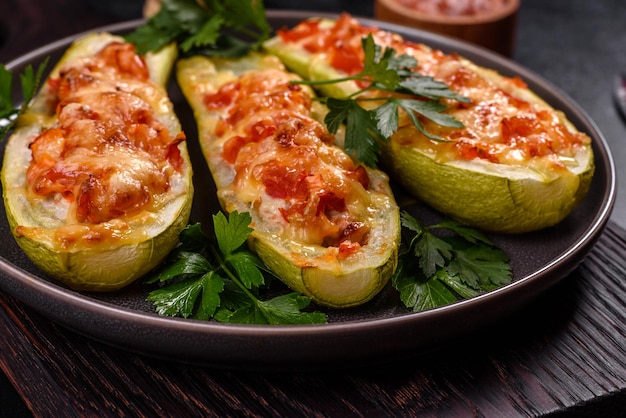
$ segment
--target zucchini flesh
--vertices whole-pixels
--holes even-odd
[[[421,122],[427,131],[444,139],[438,142],[426,137],[413,126],[406,114],[400,113],[400,127],[383,148],[382,159],[386,172],[412,194],[436,209],[464,223],[486,230],[509,233],[522,233],[552,226],[564,219],[579,203],[587,193],[594,173],[594,160],[590,137],[575,128],[562,112],[554,109],[535,94],[520,79],[504,77],[494,71],[477,65],[455,54],[446,55],[425,45],[406,42],[397,34],[363,26],[346,13],[335,20],[314,18],[291,29],[283,29],[265,44],[267,51],[279,57],[289,69],[310,80],[327,80],[341,78],[361,71],[363,55],[360,38],[371,32],[378,46],[395,48],[397,55],[408,54],[417,60],[417,72],[448,84],[452,90],[471,99],[471,105],[443,100],[448,107],[446,112],[466,125],[462,128],[446,128],[422,117]],[[320,93],[332,97],[346,97],[359,91],[360,87],[353,82],[320,85]]]
[[[367,302],[384,287],[396,269],[400,232],[399,210],[390,189],[387,176],[382,172],[355,165],[342,149],[332,143],[334,139],[319,121],[325,109],[311,100],[312,90],[291,83],[295,76],[287,72],[276,58],[258,53],[239,59],[209,59],[205,57],[194,57],[179,61],[177,69],[178,82],[195,115],[202,150],[216,185],[219,200],[224,211],[250,212],[253,230],[248,244],[278,277],[291,288],[305,294],[318,304],[337,308],[355,306]]]
[[[88,291],[111,291],[126,286],[156,266],[178,242],[178,235],[188,222],[193,194],[191,179],[192,172],[184,136],[164,87],[178,54],[174,44],[155,54],[139,57],[122,38],[106,33],[91,33],[75,41],[56,64],[30,107],[20,118],[7,142],[2,169],[3,196],[9,225],[18,244],[42,271],[73,289]]]

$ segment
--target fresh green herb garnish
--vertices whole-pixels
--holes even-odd
[[[250,214],[233,212],[227,217],[219,211],[213,218],[216,242],[213,242],[206,237],[198,224],[188,226],[180,235],[181,243],[171,255],[169,260],[156,275],[148,279],[147,283],[162,283],[162,287],[151,292],[147,299],[155,304],[157,313],[166,316],[177,316],[207,320],[212,318],[220,322],[250,324],[315,324],[327,322],[326,315],[319,312],[307,312],[303,311],[310,303],[310,299],[296,292],[289,293],[266,300],[259,300],[259,290],[266,287],[264,272],[268,272],[264,265],[257,256],[249,251],[244,245],[252,230],[249,226],[251,219]]]
[[[266,19],[263,2],[256,0],[244,0],[230,1],[204,0],[204,8],[194,0],[163,0],[159,12],[125,38],[130,42],[135,44],[139,53],[144,54],[150,51],[156,51],[173,42],[177,43],[181,52],[188,55],[198,54],[210,56],[233,57],[244,55],[249,51],[260,46],[270,35],[272,29]]]
[[[258,257],[249,251],[244,244],[251,231],[249,214],[233,212],[227,218],[221,212],[213,216],[216,243],[212,242],[204,235],[199,224],[189,225],[181,234],[181,243],[163,266],[147,283],[160,282],[163,286],[149,294],[147,300],[155,303],[157,314],[207,320],[212,319],[222,322],[252,324],[311,324],[326,323],[327,319],[324,313],[302,311],[310,305],[310,299],[295,292],[262,301],[259,296],[270,287],[263,275],[270,273]],[[398,269],[392,278],[392,285],[399,293],[401,302],[408,308],[418,312],[453,303],[461,299],[470,298],[512,282],[512,274],[508,256],[479,231],[451,220],[446,220],[426,227],[404,210],[401,214],[404,249],[399,257]],[[437,236],[434,231],[444,231]]]
[[[180,235],[181,243],[162,267],[147,283],[160,283],[162,287],[149,293],[147,300],[154,303],[158,314],[232,323],[257,324],[315,324],[328,322],[325,313],[306,311],[311,299],[294,292],[261,301],[261,295],[270,287],[266,279],[273,277],[261,260],[244,245],[251,231],[249,214],[233,212],[227,217],[221,212],[213,216],[215,241],[206,237],[198,224],[188,226]],[[417,129],[428,138],[439,141],[444,139],[425,130],[419,116],[426,118],[444,127],[461,128],[463,123],[442,112],[447,108],[440,100],[446,99],[469,102],[468,98],[458,95],[445,84],[413,71],[417,64],[415,59],[407,55],[396,56],[394,48],[381,49],[369,34],[362,42],[365,53],[364,69],[357,75],[332,80],[295,82],[313,86],[353,81],[366,86],[344,99],[328,97],[318,98],[330,108],[325,120],[330,133],[336,133],[343,124],[346,128],[345,150],[356,160],[368,166],[376,166],[382,142],[386,142],[398,128],[400,108],[406,112]],[[426,227],[404,211],[401,220],[406,244],[391,284],[399,291],[401,303],[414,311],[426,310],[475,296],[508,283],[513,279],[507,256],[479,231],[449,220]],[[183,53],[228,56],[241,55],[261,45],[271,31],[265,19],[261,2],[247,1],[241,3],[208,1],[207,8],[200,7],[194,0],[164,0],[160,12],[126,39],[138,46],[139,53],[157,49],[176,41]],[[245,33],[256,40],[251,43],[245,43],[233,32]],[[367,108],[361,105],[367,101],[383,102],[376,107]],[[244,30],[256,26],[258,37]],[[379,91],[375,96],[364,95],[373,90]],[[448,234],[435,234],[438,229]]]
[[[23,100],[23,105],[16,107],[14,106],[13,89],[13,74],[2,64],[0,64],[0,139],[1,141],[14,124],[19,116],[25,112],[39,88],[43,74],[50,58],[48,57],[37,67],[36,72],[32,65],[28,65],[24,70],[22,74],[19,75]]]
[[[430,139],[442,141],[442,138],[426,131],[417,115],[420,115],[442,126],[460,128],[464,125],[449,114],[440,113],[447,108],[439,100],[450,99],[469,103],[469,98],[457,94],[444,83],[412,71],[417,65],[416,59],[405,54],[397,56],[393,48],[381,49],[370,34],[361,41],[365,55],[363,70],[356,75],[327,80],[305,81],[296,81],[296,83],[317,86],[351,81],[366,83],[364,87],[344,98],[319,98],[330,110],[325,119],[327,127],[334,135],[342,124],[346,125],[345,150],[355,159],[370,167],[376,166],[380,147],[380,141],[387,142],[392,134],[398,129],[399,109],[403,109],[409,116],[412,122],[419,131]],[[385,102],[372,109],[364,109],[360,104],[368,101]],[[368,98],[362,94],[374,90],[384,93]]]
[[[399,266],[392,280],[392,284],[400,293],[400,297],[405,306],[416,311],[429,309],[455,302],[461,298],[470,298],[476,296],[482,292],[492,290],[511,282],[512,274],[508,256],[498,248],[481,232],[451,220],[446,220],[434,225],[426,227],[406,212],[401,212],[401,219],[407,245],[404,252],[399,256]],[[434,235],[433,230],[444,230],[451,234],[441,237]]]

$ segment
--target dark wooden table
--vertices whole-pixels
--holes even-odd
[[[86,338],[55,324],[8,294],[0,294],[0,367],[4,373],[0,395],[0,416],[321,416],[584,416],[626,416],[626,231],[626,185],[620,184],[615,210],[607,229],[580,268],[530,305],[502,320],[499,326],[483,330],[436,353],[376,367],[320,373],[266,373],[218,370],[183,365],[126,352]],[[546,78],[574,98],[594,119],[610,144],[621,178],[626,170],[626,128],[613,106],[610,90],[614,75],[626,66],[626,6],[622,0],[522,0],[515,60]],[[49,42],[91,28],[137,16],[140,5],[131,1],[89,3],[76,0],[2,0],[0,7],[0,63]],[[372,16],[372,2],[318,1],[300,7],[331,11],[349,10],[355,14]],[[267,7],[286,7],[292,2],[267,1]]]

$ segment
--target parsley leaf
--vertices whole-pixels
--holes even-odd
[[[219,212],[213,216],[214,229],[218,245],[223,255],[228,256],[244,244],[252,230],[249,226],[251,220],[249,215],[245,216],[240,215],[236,212],[231,213],[228,218],[221,212]]]
[[[428,133],[423,127],[421,121],[417,118],[416,114],[419,114],[431,120],[441,126],[457,128],[461,128],[465,125],[449,115],[441,113],[439,113],[447,108],[442,104],[438,102],[426,102],[421,100],[399,99],[388,99],[397,103],[399,107],[403,109],[409,116],[413,124],[417,127],[420,132],[430,139],[438,141],[442,141],[442,137]]]
[[[452,220],[445,220],[430,226],[424,226],[404,210],[401,215],[405,245],[405,249],[399,257],[399,266],[392,279],[392,284],[400,293],[400,298],[406,307],[419,311],[430,309],[457,301],[462,298],[469,298],[504,285],[510,283],[513,278],[508,256],[498,248],[481,232]],[[435,235],[434,230],[444,230],[445,234]]]
[[[330,110],[326,116],[325,121],[330,133],[335,134],[341,125],[345,122],[346,130],[344,148],[347,154],[357,161],[361,161],[368,166],[375,166],[380,149],[379,139],[384,137],[378,128],[376,122],[370,113],[353,100],[345,99],[328,98],[327,103]]]
[[[258,48],[270,36],[271,28],[266,18],[263,2],[256,0],[221,1],[215,0],[205,0],[202,6],[194,0],[162,0],[160,10],[144,24],[126,36],[126,40],[136,45],[138,53],[144,54],[150,51],[156,51],[173,42],[177,42],[181,52],[187,55],[198,55],[233,57],[244,55],[252,49]]]
[[[411,94],[435,100],[442,98],[457,100],[463,102],[469,102],[468,98],[459,95],[448,87],[445,83],[436,80],[432,77],[428,76],[422,76],[416,77],[409,75],[400,82],[398,90],[403,93]]]
[[[401,299],[406,306],[412,308],[415,312],[427,310],[439,306],[450,304],[456,302],[457,298],[453,292],[442,282],[438,280],[429,280],[421,282],[412,281],[408,275],[398,279],[396,284],[401,295]]]
[[[39,88],[45,69],[48,66],[49,56],[34,70],[33,65],[28,65],[19,76],[21,89],[23,100],[23,104],[18,107],[14,107],[13,102],[13,74],[2,64],[0,64],[0,140],[4,138],[7,133],[14,125],[18,117],[26,111]]]
[[[309,298],[303,296],[298,293],[292,293],[275,297],[267,301],[261,301],[257,299],[256,301],[233,311],[226,310],[222,310],[216,318],[223,322],[250,324],[267,324],[271,325],[290,324],[317,324],[326,322],[326,318],[325,314],[319,312],[307,313],[302,313],[301,310],[307,307],[310,302]]]
[[[483,245],[473,245],[462,250],[456,251],[456,257],[450,263],[446,270],[450,275],[460,277],[462,281],[473,288],[481,288],[487,290],[491,290],[496,288],[509,282],[508,277],[510,270],[507,264],[508,258],[499,250],[489,246]]]
[[[260,259],[248,250],[245,244],[252,230],[249,226],[251,219],[249,214],[233,212],[227,217],[221,212],[213,216],[215,239],[211,240],[203,233],[200,224],[189,225],[180,234],[180,244],[172,253],[167,261],[146,283],[160,283],[161,287],[149,293],[147,300],[154,302],[157,314],[241,324],[312,324],[327,323],[325,313],[306,311],[311,299],[296,292],[284,294],[263,300],[259,295],[268,290],[267,269]],[[509,283],[513,278],[507,255],[493,244],[482,232],[449,219],[427,227],[404,210],[401,214],[404,244],[392,282],[405,306],[417,312],[452,303],[463,298],[470,298]]]
[[[441,141],[441,137],[426,131],[418,115],[444,127],[459,128],[464,125],[452,116],[442,113],[447,107],[439,100],[444,99],[469,102],[469,99],[456,93],[444,83],[418,73],[412,70],[418,65],[415,58],[405,54],[397,56],[393,48],[382,48],[375,43],[372,34],[368,34],[362,41],[364,60],[362,71],[354,75],[335,79],[307,81],[301,80],[293,82],[315,86],[353,81],[366,85],[345,99],[319,98],[328,106],[330,113],[324,120],[331,133],[336,133],[341,124],[346,123],[346,150],[353,158],[367,166],[376,167],[381,143],[388,142],[390,137],[398,128],[400,108],[406,112],[415,127],[429,139]],[[373,98],[364,94],[369,91],[378,91]],[[376,103],[375,107],[365,106],[365,102]]]
[[[453,247],[444,240],[437,237],[431,233],[427,232],[414,244],[414,254],[419,260],[419,266],[427,277],[434,275],[438,268],[444,267],[449,262],[452,257],[452,253]]]
[[[358,74],[353,77],[365,81],[371,81],[378,89],[387,90],[391,90],[395,89],[402,79],[401,75],[405,75],[408,73],[401,73],[407,64],[412,66],[416,64],[416,60],[408,56],[404,56],[399,59],[395,56],[395,50],[391,48],[386,48],[381,54],[381,47],[375,44],[372,34],[368,34],[362,41],[362,47],[365,53],[363,70]]]
[[[291,293],[274,297],[268,300],[259,300],[259,289],[266,286],[265,275],[268,271],[260,259],[246,248],[245,244],[252,230],[249,226],[252,217],[247,213],[232,212],[227,218],[222,212],[213,215],[215,239],[211,240],[203,233],[200,224],[189,225],[180,234],[180,243],[163,266],[145,281],[149,284],[159,283],[161,287],[149,293],[147,300],[153,302],[157,313],[161,315],[206,320],[213,319],[222,322],[252,324],[313,324],[328,322],[324,313],[302,311],[310,305],[310,299],[297,293]]]
[[[192,317],[198,319],[207,320],[213,316],[220,304],[219,293],[224,289],[224,283],[221,277],[213,271],[209,271],[199,277],[192,277],[179,281],[150,293],[147,300],[155,302],[157,313],[164,316],[181,316],[185,318]],[[199,297],[202,301],[197,310],[196,305]]]

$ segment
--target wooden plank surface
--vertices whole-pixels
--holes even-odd
[[[201,368],[130,353],[89,339],[61,327],[7,295],[0,294],[0,366],[35,416],[324,416],[541,416],[545,415],[626,416],[626,231],[613,222],[581,267],[530,306],[466,339],[454,341],[446,350],[399,363],[391,361],[383,366],[329,373],[261,373]],[[83,0],[2,0],[0,7],[1,63],[58,38],[120,20],[120,15],[93,12]],[[611,142],[625,130],[614,113],[607,110],[609,92],[598,88],[578,88],[575,68],[571,69],[569,78],[561,78],[542,62],[549,56],[536,56],[535,48],[523,47],[519,56],[523,63],[534,64],[567,89],[571,78],[574,97],[587,107]],[[564,29],[580,23],[562,12],[564,6],[583,2],[555,2],[546,7],[542,0],[525,2],[534,20],[556,18],[548,22]],[[613,2],[616,16],[625,7],[617,0],[589,3],[589,12],[572,12],[578,18],[603,19],[602,8]],[[543,26],[523,31],[521,40],[542,42],[552,26]],[[607,52],[619,50],[613,45],[594,49],[595,65],[578,67],[599,72],[599,61]],[[594,38],[585,39],[590,46],[602,39],[619,39],[594,28]],[[613,150],[619,162],[625,154],[622,147]],[[543,15],[534,10],[540,7],[548,8]],[[345,9],[356,3],[340,2]],[[607,77],[594,78],[598,85]],[[625,203],[618,202],[619,215]],[[558,39],[566,45],[566,36]]]
[[[202,368],[158,360],[117,349],[81,336],[55,324],[6,295],[0,296],[0,335],[4,336],[0,358],[0,365],[37,416],[58,416],[59,412],[89,415],[106,412],[121,416],[146,416],[179,414],[183,416],[312,416],[537,416],[551,412],[576,410],[622,416],[626,413],[626,273],[625,231],[612,223],[583,264],[568,278],[525,309],[472,337],[456,341],[443,351],[399,363],[394,362],[370,368],[320,373],[262,373]]]

